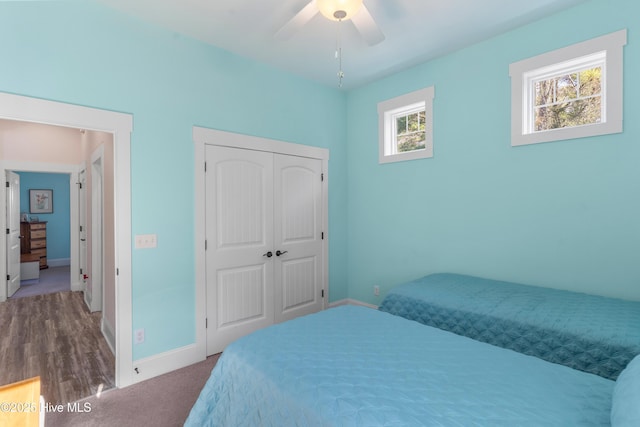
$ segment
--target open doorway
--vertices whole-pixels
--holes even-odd
[[[112,173],[117,170],[113,175],[113,203],[109,210],[114,219],[113,229],[108,231],[113,237],[113,247],[105,247],[104,256],[112,256],[113,296],[114,323],[112,332],[116,358],[115,365],[116,387],[123,387],[133,383],[131,316],[131,224],[130,201],[130,135],[132,128],[132,119],[130,115],[3,93],[0,93],[0,118],[21,121],[56,125],[111,133],[114,137],[112,153],[113,157]],[[9,170],[22,168],[7,165],[3,158],[6,152],[0,152],[0,173],[4,174]],[[6,243],[5,234],[0,234],[0,259],[5,259]],[[0,211],[5,211],[5,187],[0,186]],[[6,276],[6,264],[0,261],[0,277]],[[0,228],[6,227],[6,217],[0,214]]]
[[[104,189],[113,189],[113,174],[110,182],[103,182],[104,169],[113,161],[103,154],[112,152],[113,134],[41,124],[0,119],[0,132],[3,136],[4,161],[7,177],[16,177],[7,190],[7,224],[13,224],[12,217],[19,217],[20,264],[17,290],[7,285],[9,300],[0,304],[0,315],[7,318],[0,336],[4,348],[11,347],[10,352],[14,357],[6,358],[0,370],[2,385],[40,375],[44,395],[48,402],[57,404],[80,399],[115,386],[113,302],[105,311],[103,301],[114,301],[115,286],[110,286],[110,298],[102,298],[103,271],[112,272],[110,283],[116,282],[112,256],[108,268],[103,270],[104,244],[108,240],[110,248],[115,246],[113,232],[103,236],[103,229],[114,230],[113,216],[102,212],[108,206],[113,206],[113,197],[108,193],[105,203]],[[80,255],[79,211],[91,212],[90,231],[84,236],[89,242],[90,263],[82,276],[78,268]],[[80,203],[79,171],[90,161],[90,183],[83,190],[90,195]],[[13,265],[8,261],[14,257],[10,238],[7,245],[7,266]],[[52,352],[57,355],[54,369],[44,368],[49,364]],[[57,156],[41,154],[55,149]]]
[[[6,187],[7,195],[7,224],[14,224],[8,228],[17,230],[17,245],[7,243],[7,259],[8,273],[12,285],[6,296],[11,299],[33,296],[62,291],[81,290],[81,285],[77,277],[71,278],[71,255],[77,255],[71,251],[71,230],[72,224],[70,212],[74,209],[75,199],[70,197],[72,192],[76,189],[75,174],[21,171],[6,171],[8,181],[11,178],[12,185]],[[4,131],[11,123],[0,119],[0,132]],[[17,266],[9,272],[10,259],[17,260]],[[73,259],[74,269],[78,262]],[[15,202],[8,204],[12,198]]]

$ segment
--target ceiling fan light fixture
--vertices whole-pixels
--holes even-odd
[[[351,19],[360,9],[363,3],[363,0],[316,0],[316,3],[319,10],[325,18],[335,21]]]

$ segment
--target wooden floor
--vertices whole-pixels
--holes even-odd
[[[115,359],[100,331],[100,313],[90,313],[86,306],[81,292],[60,292],[51,294],[40,295],[8,300],[0,304],[0,386],[39,375],[43,384],[41,391],[45,401],[52,404],[72,402],[96,393],[101,385],[104,390],[114,387]]]

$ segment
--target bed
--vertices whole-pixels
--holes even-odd
[[[498,346],[510,349],[614,380],[634,356],[640,353],[640,302],[628,301],[560,290],[537,287],[461,275],[444,273],[431,275],[398,286],[389,292],[380,306],[379,310],[400,316]]]
[[[488,425],[495,426],[582,426],[609,425],[613,418],[612,405],[615,383],[611,380],[474,340],[373,309],[359,306],[341,306],[272,326],[237,340],[225,349],[191,411],[185,426],[415,426],[423,425],[454,426]],[[636,416],[634,412],[640,392],[632,396],[635,384],[616,397],[621,403],[616,405],[619,421]],[[640,386],[640,372],[632,379]]]

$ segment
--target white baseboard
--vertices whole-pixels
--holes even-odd
[[[103,315],[102,317],[101,322],[101,331],[111,351],[115,355],[115,333],[114,329],[110,323],[106,319]]]
[[[358,300],[352,299],[343,299],[330,303],[329,306],[330,308],[345,305],[355,305],[364,306],[369,308],[378,309],[378,306],[366,303]]]
[[[142,359],[136,360],[133,363],[132,384],[140,382],[187,366],[205,360],[202,350],[194,343],[194,344]]]
[[[72,281],[70,287],[71,285],[71,291],[80,291],[84,292],[85,290],[85,285],[83,282],[77,281]]]
[[[47,259],[47,265],[50,267],[55,267],[70,266],[71,262],[70,258],[50,259],[51,258]]]
[[[133,363],[132,385],[136,383],[179,369],[204,360],[205,358],[202,350],[195,343],[190,345],[179,348],[143,359],[135,360]],[[375,309],[379,308],[377,306],[353,299],[343,299],[329,304],[329,308],[344,305],[359,305]],[[103,326],[106,324],[103,317]]]

